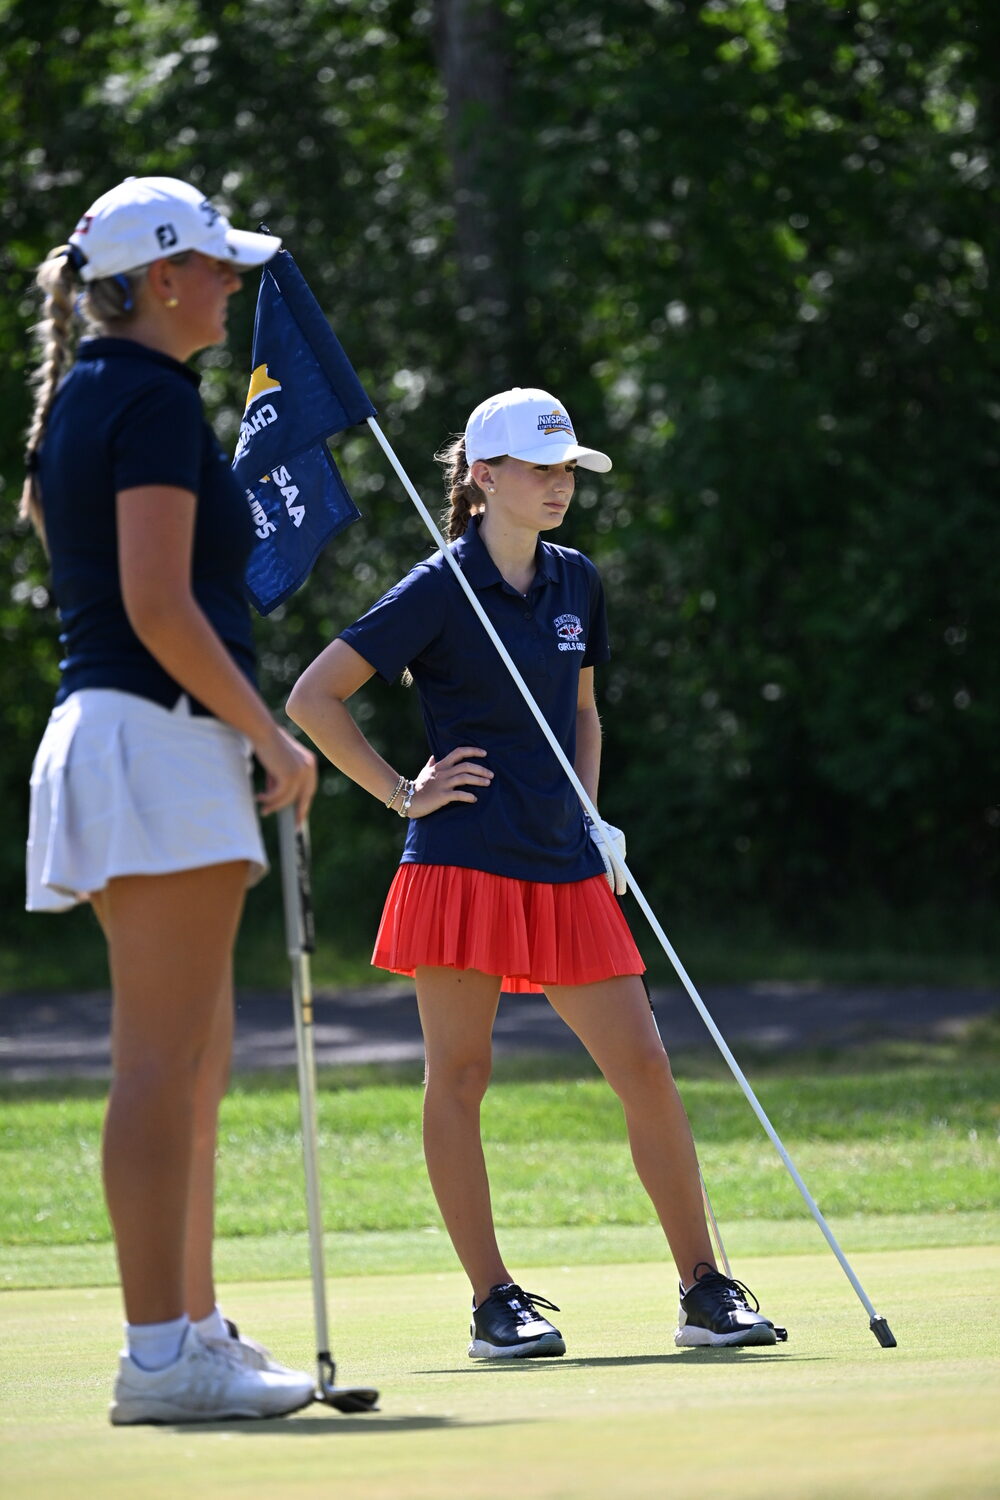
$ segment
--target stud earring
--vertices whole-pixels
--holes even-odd
[[[488,486],[488,494],[495,494],[495,486]]]
[[[176,308],[179,304],[179,299],[175,297],[171,297],[165,300],[165,306],[170,309]]]

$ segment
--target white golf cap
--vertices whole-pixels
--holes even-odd
[[[229,262],[236,268],[251,268],[267,262],[281,246],[280,237],[233,229],[225,216],[196,187],[170,177],[131,177],[97,199],[79,222],[69,241],[84,259],[79,274],[87,282],[123,273],[161,258],[193,250]]]
[[[611,469],[612,461],[606,454],[578,444],[571,420],[562,404],[549,393],[539,389],[516,387],[491,397],[480,404],[469,417],[465,432],[466,459],[470,465],[477,460],[506,456],[537,464],[557,464],[575,460],[583,468],[603,473]]]

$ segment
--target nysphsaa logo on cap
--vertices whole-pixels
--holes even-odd
[[[537,430],[547,436],[559,433],[567,433],[573,438],[574,430],[567,414],[559,410],[555,410],[550,413],[539,415],[537,423]]]

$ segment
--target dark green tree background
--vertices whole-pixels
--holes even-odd
[[[879,912],[898,935],[911,922],[958,930],[995,900],[1000,824],[1000,726],[998,270],[1000,13],[991,0],[562,0],[286,1],[0,1],[0,112],[4,298],[0,308],[2,634],[0,784],[9,811],[0,856],[8,928],[18,930],[27,773],[56,679],[56,627],[39,548],[13,522],[20,481],[31,269],[96,194],[128,173],[168,172],[197,181],[245,224],[262,217],[287,240],[379,407],[382,423],[420,489],[438,495],[432,453],[486,391],[515,383],[553,388],[569,405],[581,433],[616,458],[608,479],[584,478],[564,539],[596,557],[608,584],[616,657],[599,681],[606,731],[604,811],[629,832],[630,859],[655,905],[719,929],[755,915],[783,932],[833,938],[861,912]],[[345,439],[338,454],[366,519],[333,545],[305,590],[259,628],[264,690],[277,708],[302,664],[428,547],[428,539],[367,434]],[[401,827],[330,771],[313,820],[320,900],[340,912],[344,946],[364,947],[397,853]],[[254,290],[249,282],[226,349],[202,357],[206,397],[224,441],[232,439],[245,391]],[[378,690],[358,704],[366,730],[408,771],[424,758],[415,706],[405,689]]]

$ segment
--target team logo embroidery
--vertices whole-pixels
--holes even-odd
[[[546,436],[561,433],[567,433],[571,438],[575,436],[568,415],[558,410],[554,410],[550,413],[539,415],[537,422],[537,430]]]
[[[584,628],[579,617],[574,614],[563,614],[555,619],[554,623],[558,640],[558,650],[563,651],[585,651]]]

